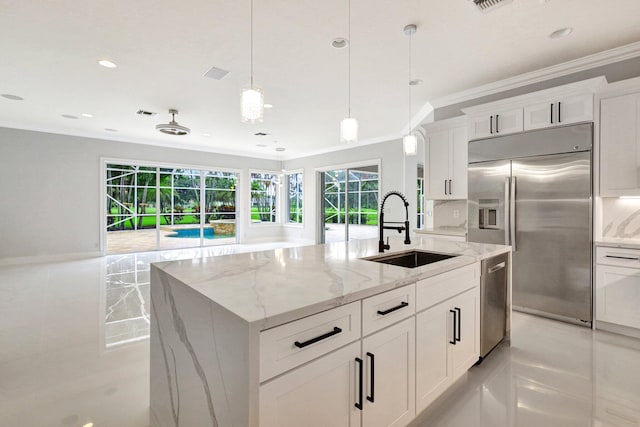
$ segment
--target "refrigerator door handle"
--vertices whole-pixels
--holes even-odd
[[[517,251],[517,245],[516,222],[516,207],[517,185],[517,177],[513,176],[511,180],[510,197],[510,220],[509,218],[512,251],[515,252]]]
[[[511,244],[510,225],[510,188],[511,178],[506,176],[505,181],[505,186],[504,193],[505,197],[504,218],[504,222],[505,244],[509,245]]]

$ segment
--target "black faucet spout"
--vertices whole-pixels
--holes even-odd
[[[408,209],[409,203],[403,194],[397,191],[391,191],[385,195],[380,205],[379,224],[379,252],[384,252],[385,249],[390,249],[389,244],[384,244],[384,229],[394,229],[398,231],[398,234],[405,230],[405,237],[404,244],[410,244],[411,242],[409,234],[409,229],[410,227],[409,222]],[[405,207],[406,218],[404,222],[404,226],[386,226],[384,219],[384,206],[388,197],[392,196],[393,194],[401,198]]]

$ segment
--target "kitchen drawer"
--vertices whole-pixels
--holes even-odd
[[[363,334],[364,336],[388,326],[415,314],[415,284],[404,286],[363,300],[362,305],[363,321]]]
[[[601,247],[596,247],[596,263],[602,265],[607,265],[625,267],[640,269],[640,250],[636,249]]]
[[[480,272],[479,271],[479,262],[474,264],[453,270],[442,274],[418,281],[416,285],[416,312],[420,311],[435,305],[464,291],[479,285]]]
[[[361,303],[358,301],[304,318],[261,332],[260,337],[260,378],[261,382],[311,360],[360,338],[361,334]]]

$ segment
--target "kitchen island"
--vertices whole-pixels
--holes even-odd
[[[415,249],[458,256],[416,268],[407,268],[361,259],[377,255],[377,240],[365,240],[152,264],[151,272],[151,380],[150,401],[152,426],[341,426],[405,425],[479,359],[479,264],[482,259],[510,251],[510,246],[459,242],[421,236],[405,246],[400,238],[391,239],[391,253]]]

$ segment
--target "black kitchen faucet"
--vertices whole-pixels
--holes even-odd
[[[383,199],[380,206],[379,223],[379,252],[383,253],[385,249],[389,249],[390,247],[387,239],[387,244],[384,243],[383,229],[390,229],[397,230],[400,234],[404,229],[405,233],[405,237],[404,244],[409,244],[411,243],[409,235],[409,222],[408,209],[409,203],[403,194],[397,191],[391,191],[386,194]],[[384,206],[387,199],[390,195],[395,195],[401,198],[404,203],[406,215],[406,219],[404,222],[404,226],[386,226],[384,219]],[[403,224],[400,222],[386,222],[389,224]]]

